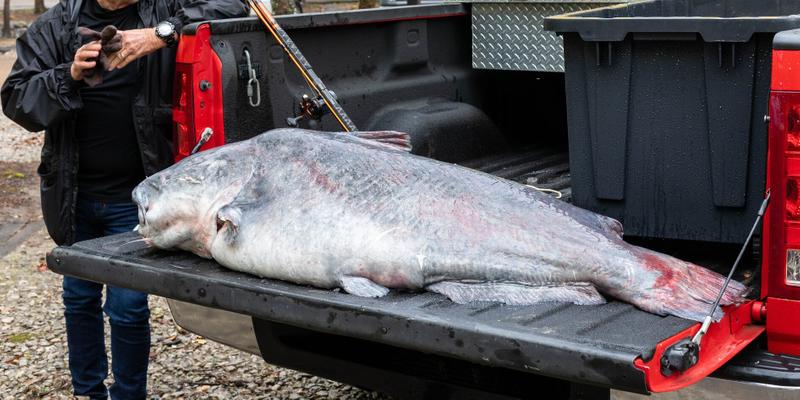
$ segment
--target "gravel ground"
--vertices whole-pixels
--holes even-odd
[[[71,399],[72,393],[66,355],[66,344],[61,297],[61,276],[50,272],[44,263],[44,256],[54,245],[44,230],[39,229],[18,247],[0,259],[0,399]],[[382,396],[342,384],[264,363],[262,359],[203,338],[180,329],[173,322],[164,298],[150,297],[152,334],[151,360],[148,385],[150,398],[158,399],[376,399]],[[32,220],[40,219],[35,169],[41,144],[41,134],[29,133],[0,115],[0,191],[0,233],[4,226],[23,219]],[[0,81],[4,80],[15,56],[0,55]]]
[[[14,252],[0,260],[0,399],[50,398],[55,399],[71,399],[71,389],[67,360],[60,285],[61,277],[46,269],[43,258],[53,244],[42,230],[32,236]],[[260,399],[373,399],[381,397],[346,385],[266,364],[258,357],[247,354],[187,332],[174,325],[164,298],[150,297],[152,333],[151,364],[148,383],[150,396],[154,399],[225,399],[229,398]]]
[[[7,162],[38,162],[40,151],[43,141],[43,135],[40,133],[32,133],[20,127],[3,115],[0,119],[0,138],[3,144],[0,148],[0,160]],[[0,76],[4,82],[7,74],[16,59],[16,53],[12,51],[0,55]],[[0,45],[11,43],[7,41],[0,41]]]
[[[19,127],[8,119],[4,117],[0,119],[0,134],[3,144],[0,148],[0,160],[8,162],[38,162],[39,158],[39,152],[42,146],[43,140],[43,133],[31,133]],[[23,149],[23,151],[16,150]]]

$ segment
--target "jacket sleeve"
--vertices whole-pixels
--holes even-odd
[[[249,13],[249,9],[243,1],[239,0],[178,0],[176,3],[177,9],[174,15],[170,20],[176,27],[176,31],[180,33],[183,26],[191,23],[219,19],[246,17]]]
[[[83,82],[73,80],[70,74],[71,60],[65,63],[60,51],[63,47],[59,40],[69,40],[69,35],[57,34],[50,23],[33,24],[30,29],[16,41],[17,59],[9,75],[0,90],[0,98],[5,115],[29,131],[41,131],[61,121],[74,110],[80,109],[83,105],[79,90]]]

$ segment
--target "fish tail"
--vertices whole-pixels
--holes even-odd
[[[646,274],[650,276],[656,276],[656,280],[644,283],[639,302],[631,301],[642,309],[660,314],[669,314],[696,321],[701,321],[712,312],[712,307],[724,284],[725,277],[709,269],[662,254],[640,248],[640,253],[646,269],[657,274]],[[720,300],[720,306],[738,304],[745,301],[745,297],[749,291],[748,287],[737,281],[731,280]],[[713,313],[713,319],[718,322],[723,316],[723,312],[718,306]]]

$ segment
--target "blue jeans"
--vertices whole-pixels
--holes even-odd
[[[150,344],[149,309],[146,294],[127,289],[107,286],[105,304],[101,307],[103,285],[71,277],[65,276],[63,280],[63,294],[70,369],[74,394],[99,399],[107,398],[109,393],[112,399],[144,399],[146,395],[146,386]],[[80,241],[130,231],[138,224],[136,207],[133,203],[109,204],[79,197],[76,208],[76,239]],[[108,375],[108,362],[105,350],[103,311],[108,315],[111,329],[112,370],[115,382],[108,391],[105,386],[104,381]]]

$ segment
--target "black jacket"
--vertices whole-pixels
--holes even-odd
[[[70,75],[71,64],[80,41],[75,29],[83,0],[61,0],[59,4],[51,8],[38,18],[17,41],[17,60],[0,92],[4,114],[31,132],[45,130],[45,139],[38,171],[41,179],[41,197],[43,216],[50,235],[57,244],[72,244],[75,236],[75,205],[78,189],[76,184],[79,158],[75,133],[77,112],[83,106],[79,90],[83,83],[73,81]],[[171,116],[172,88],[176,47],[163,49],[138,61],[142,76],[142,87],[133,102],[132,111],[145,174],[150,175],[168,166],[172,159],[172,125]],[[140,18],[140,28],[155,26],[158,22],[169,19],[179,32],[183,25],[199,21],[246,16],[249,9],[239,0],[140,0],[137,5]]]

